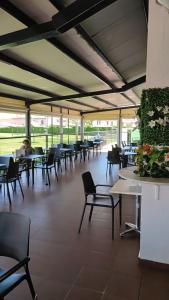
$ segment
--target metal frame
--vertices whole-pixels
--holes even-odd
[[[139,105],[132,105],[130,106],[124,106],[116,108],[112,109],[114,108],[110,109],[104,109],[91,111],[85,112],[81,112],[80,114],[82,115],[95,113],[104,112],[113,111],[126,109],[137,108],[141,106]]]
[[[123,93],[134,87],[139,85],[145,82],[146,78],[146,76],[143,76],[131,82],[124,85],[120,88],[116,88],[105,90],[90,92],[84,92],[80,94],[76,94],[63,96],[58,96],[48,99],[35,100],[34,103],[44,103],[48,102],[57,101],[66,100],[74,98],[81,98],[94,96],[111,94],[114,93]]]

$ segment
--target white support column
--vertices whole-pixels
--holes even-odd
[[[84,118],[85,117],[81,116],[81,125],[80,129],[81,135],[81,140],[84,141]]]
[[[169,86],[169,61],[168,57],[169,49],[169,9],[162,5],[158,4],[156,0],[150,0],[149,3],[149,11],[148,34],[148,38],[147,59],[146,82],[147,88],[153,88],[157,87],[163,88]]]
[[[162,178],[158,179],[154,179],[154,184],[152,178],[150,184],[142,183],[141,219],[140,253],[139,257],[144,260],[162,263],[169,264],[169,237],[168,233],[169,223],[168,213],[169,209],[169,202],[168,198],[169,190],[169,183],[163,184],[163,180]],[[147,61],[146,82],[146,88],[163,88],[169,86],[169,61],[168,57],[169,49],[169,10],[162,5],[159,5],[156,0],[150,0],[149,5],[148,39]],[[165,177],[164,182],[168,182]]]

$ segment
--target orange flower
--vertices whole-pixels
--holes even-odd
[[[143,146],[144,151],[149,152],[150,152],[152,147],[150,146],[152,145],[146,144]]]

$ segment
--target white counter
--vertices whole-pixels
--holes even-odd
[[[157,262],[169,264],[169,178],[161,178],[141,177],[133,172],[136,167],[132,167],[128,168],[125,168],[119,171],[119,176],[124,179],[137,180],[142,187],[141,213],[141,225],[140,246],[140,250],[139,257],[142,259]]]

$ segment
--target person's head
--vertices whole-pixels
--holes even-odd
[[[29,139],[25,139],[24,141],[23,139],[23,145],[27,148],[31,146]]]

